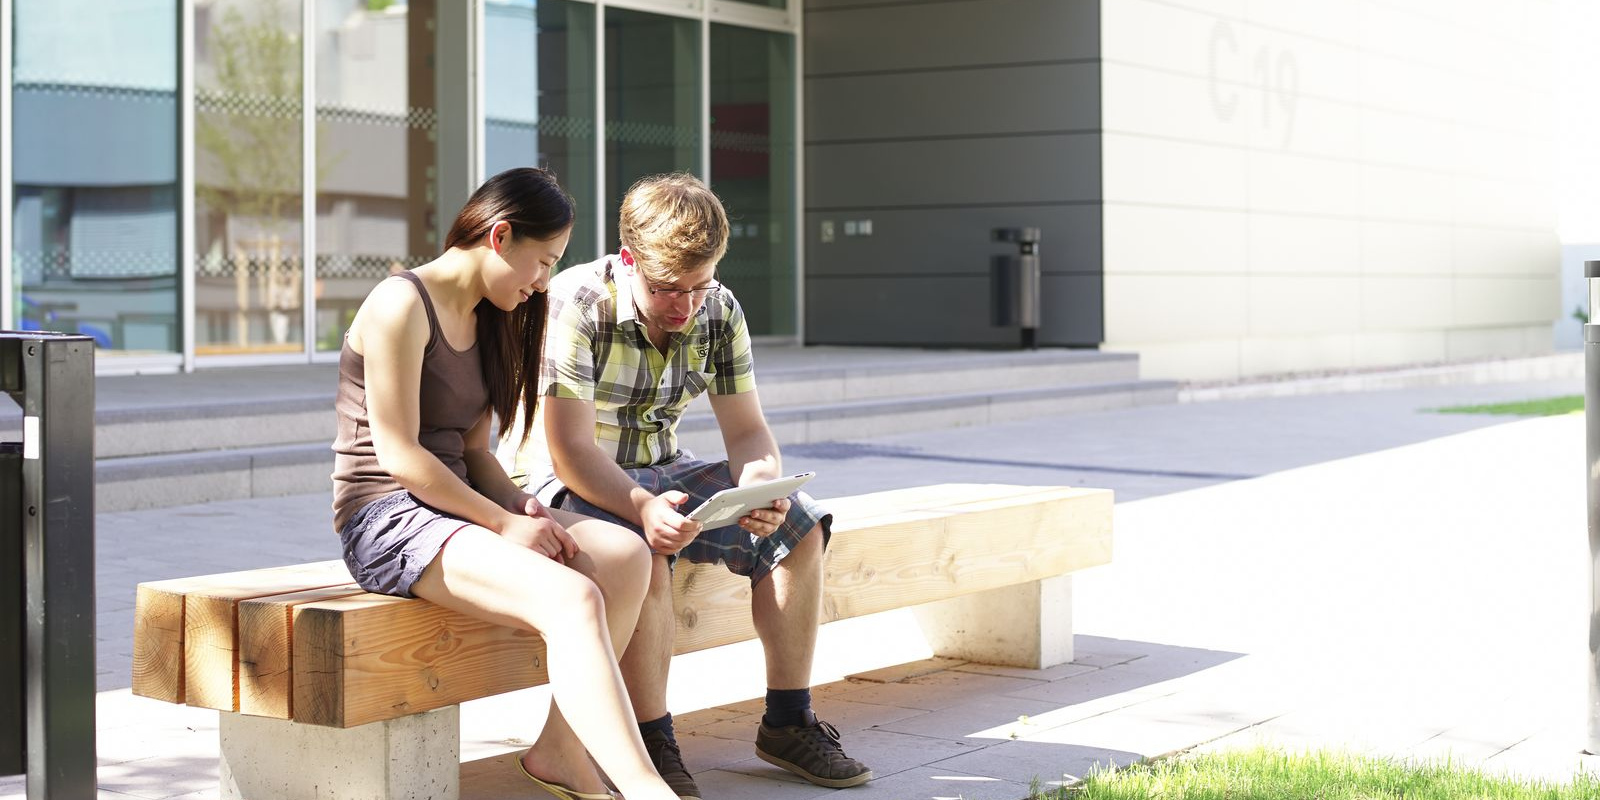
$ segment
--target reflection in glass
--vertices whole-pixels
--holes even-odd
[[[302,135],[301,3],[297,0],[216,0],[195,6],[195,168],[196,184],[195,345],[197,354],[283,352],[303,352]]]
[[[795,194],[794,39],[791,35],[712,24],[710,33],[711,185],[725,203],[730,217],[730,247],[718,270],[721,278],[736,294],[745,310],[752,335],[794,335],[797,331],[794,213]]]
[[[375,283],[390,274],[425,263],[438,255],[440,247],[436,213],[437,117],[435,98],[435,1],[410,3],[363,0],[325,0],[315,3],[317,125],[316,346],[319,351],[337,351],[356,309]]]
[[[178,0],[13,0],[14,74],[13,96],[13,241],[17,327],[80,333],[93,337],[100,349],[171,354],[179,349],[177,177]]]
[[[580,212],[561,266],[592,261],[600,255],[595,250],[595,152],[595,125],[594,36],[595,5],[559,0],[488,0],[485,9],[485,177],[519,166],[540,166],[552,170],[574,199]]]
[[[611,210],[606,221],[607,247],[614,252],[618,247],[615,210],[632,182],[647,175],[675,171],[700,172],[701,113],[700,108],[700,25],[698,21],[607,7],[605,11],[606,45],[606,208]]]

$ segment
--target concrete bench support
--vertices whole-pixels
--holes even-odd
[[[974,593],[918,606],[914,610],[927,640],[937,655],[984,663],[1043,670],[1073,660],[1072,592],[1071,574]]]
[[[458,800],[460,793],[459,706],[452,706],[343,729],[229,712],[220,712],[220,783],[222,800],[330,800],[334,798],[353,800]]]

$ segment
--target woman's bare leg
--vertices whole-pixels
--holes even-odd
[[[641,571],[639,565],[641,559],[648,564],[649,555],[641,537],[629,530],[609,523],[552,508],[551,513],[578,543],[580,553],[566,565],[590,578],[600,589],[606,604],[606,618],[614,653],[620,658],[627,647],[637,623],[648,580],[648,566]],[[531,774],[544,778],[562,775],[575,767],[586,771],[579,784],[568,784],[582,791],[603,791],[603,785],[588,767],[588,758],[562,712],[559,702],[553,697],[545,725],[538,740],[522,757],[524,766]]]
[[[414,593],[439,605],[494,623],[537,632],[546,642],[548,671],[555,700],[570,714],[570,728],[629,800],[677,800],[648,760],[621,678],[607,628],[610,622],[601,588],[583,574],[506,540],[484,528],[470,524],[459,531],[413,586]],[[560,765],[564,775],[587,786],[583,791],[601,791],[591,770],[584,776],[585,758]],[[642,586],[649,564],[641,550],[635,571]]]

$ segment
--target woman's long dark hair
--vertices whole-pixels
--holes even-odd
[[[536,293],[509,313],[501,310],[485,298],[476,307],[476,324],[483,376],[488,391],[490,406],[500,421],[501,437],[509,434],[519,401],[523,407],[523,436],[520,444],[525,443],[531,430],[537,406],[546,312],[546,294]],[[513,168],[493,176],[474,192],[456,218],[446,238],[445,249],[470,246],[489,234],[496,221],[509,222],[513,238],[551,239],[571,227],[575,218],[575,204],[549,171],[535,168]]]

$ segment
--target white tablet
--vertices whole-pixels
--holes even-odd
[[[705,530],[736,524],[741,517],[752,511],[770,507],[775,500],[790,495],[815,475],[813,471],[756,484],[730,488],[718,492],[688,514],[687,518],[700,523]]]

